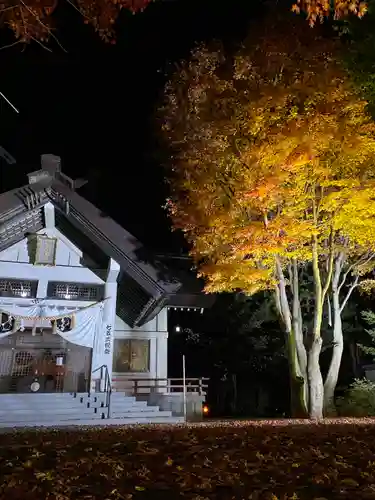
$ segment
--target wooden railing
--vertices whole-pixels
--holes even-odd
[[[184,389],[183,378],[172,378],[160,379],[114,377],[112,382],[121,382],[121,386],[126,389],[126,387],[129,383],[129,390],[135,395],[147,394],[152,392],[169,393],[182,393]],[[209,378],[203,378],[185,378],[186,386],[186,393],[195,393],[201,396],[205,396],[207,391]]]

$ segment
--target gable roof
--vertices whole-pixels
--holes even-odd
[[[112,219],[103,215],[102,212],[76,192],[74,182],[61,172],[59,158],[52,155],[42,155],[42,170],[29,174],[30,184],[0,195],[0,251],[22,240],[28,233],[35,232],[45,227],[42,207],[50,201],[55,206],[56,218],[56,226],[68,237],[83,237],[89,242],[95,254],[101,253],[119,263],[121,269],[118,281],[118,291],[117,314],[130,326],[140,326],[150,320],[165,306],[209,308],[214,298],[202,293],[202,284],[188,272],[175,269],[163,259],[148,255],[142,244],[133,236]]]

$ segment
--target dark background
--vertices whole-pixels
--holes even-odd
[[[263,12],[263,4],[246,0],[232,0],[225,2],[210,0],[167,0],[150,4],[143,13],[134,15],[124,11],[118,23],[118,40],[116,46],[104,44],[89,26],[84,25],[82,17],[67,3],[60,6],[55,13],[56,35],[66,53],[52,40],[49,46],[51,53],[35,43],[25,48],[20,44],[0,51],[0,65],[1,69],[0,90],[20,111],[19,116],[2,100],[0,100],[0,144],[17,159],[17,165],[1,165],[0,192],[25,183],[25,173],[39,168],[39,156],[43,153],[52,153],[62,157],[64,172],[74,178],[84,176],[90,183],[80,192],[150,247],[166,252],[179,253],[183,250],[183,241],[179,234],[172,234],[162,206],[167,193],[163,180],[163,171],[157,158],[156,130],[158,125],[154,119],[153,114],[168,74],[176,61],[185,56],[200,41],[218,38],[232,42],[242,37],[247,29],[249,21]],[[13,42],[10,35],[3,31],[0,36],[0,47]]]

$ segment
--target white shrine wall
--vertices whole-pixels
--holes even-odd
[[[44,299],[44,304],[74,308],[86,307],[95,303],[88,301],[57,299],[47,298],[48,282],[81,283],[92,285],[105,285],[105,298],[99,350],[93,357],[92,364],[92,372],[103,364],[107,365],[111,378],[119,374],[112,374],[114,339],[146,339],[150,341],[149,364],[149,371],[142,373],[131,373],[121,374],[121,378],[167,378],[167,308],[163,309],[155,318],[141,327],[131,328],[116,315],[117,289],[117,277],[120,270],[118,263],[111,259],[108,267],[106,281],[100,278],[88,268],[82,265],[82,251],[77,247],[55,227],[54,205],[47,203],[44,207],[46,226],[37,233],[57,239],[55,266],[33,265],[30,261],[26,238],[7,249],[0,252],[0,279],[30,280],[38,282],[36,295],[36,299]],[[0,301],[20,305],[30,302],[30,298],[14,297],[0,297]]]

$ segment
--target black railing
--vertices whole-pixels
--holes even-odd
[[[107,418],[110,418],[111,414],[111,398],[112,390],[111,379],[109,374],[108,365],[101,365],[101,366],[92,371],[92,377],[95,373],[100,372],[100,378],[96,381],[99,383],[99,387],[97,388],[98,392],[101,392],[105,393],[105,406],[107,409]],[[90,396],[90,391],[89,394]]]

